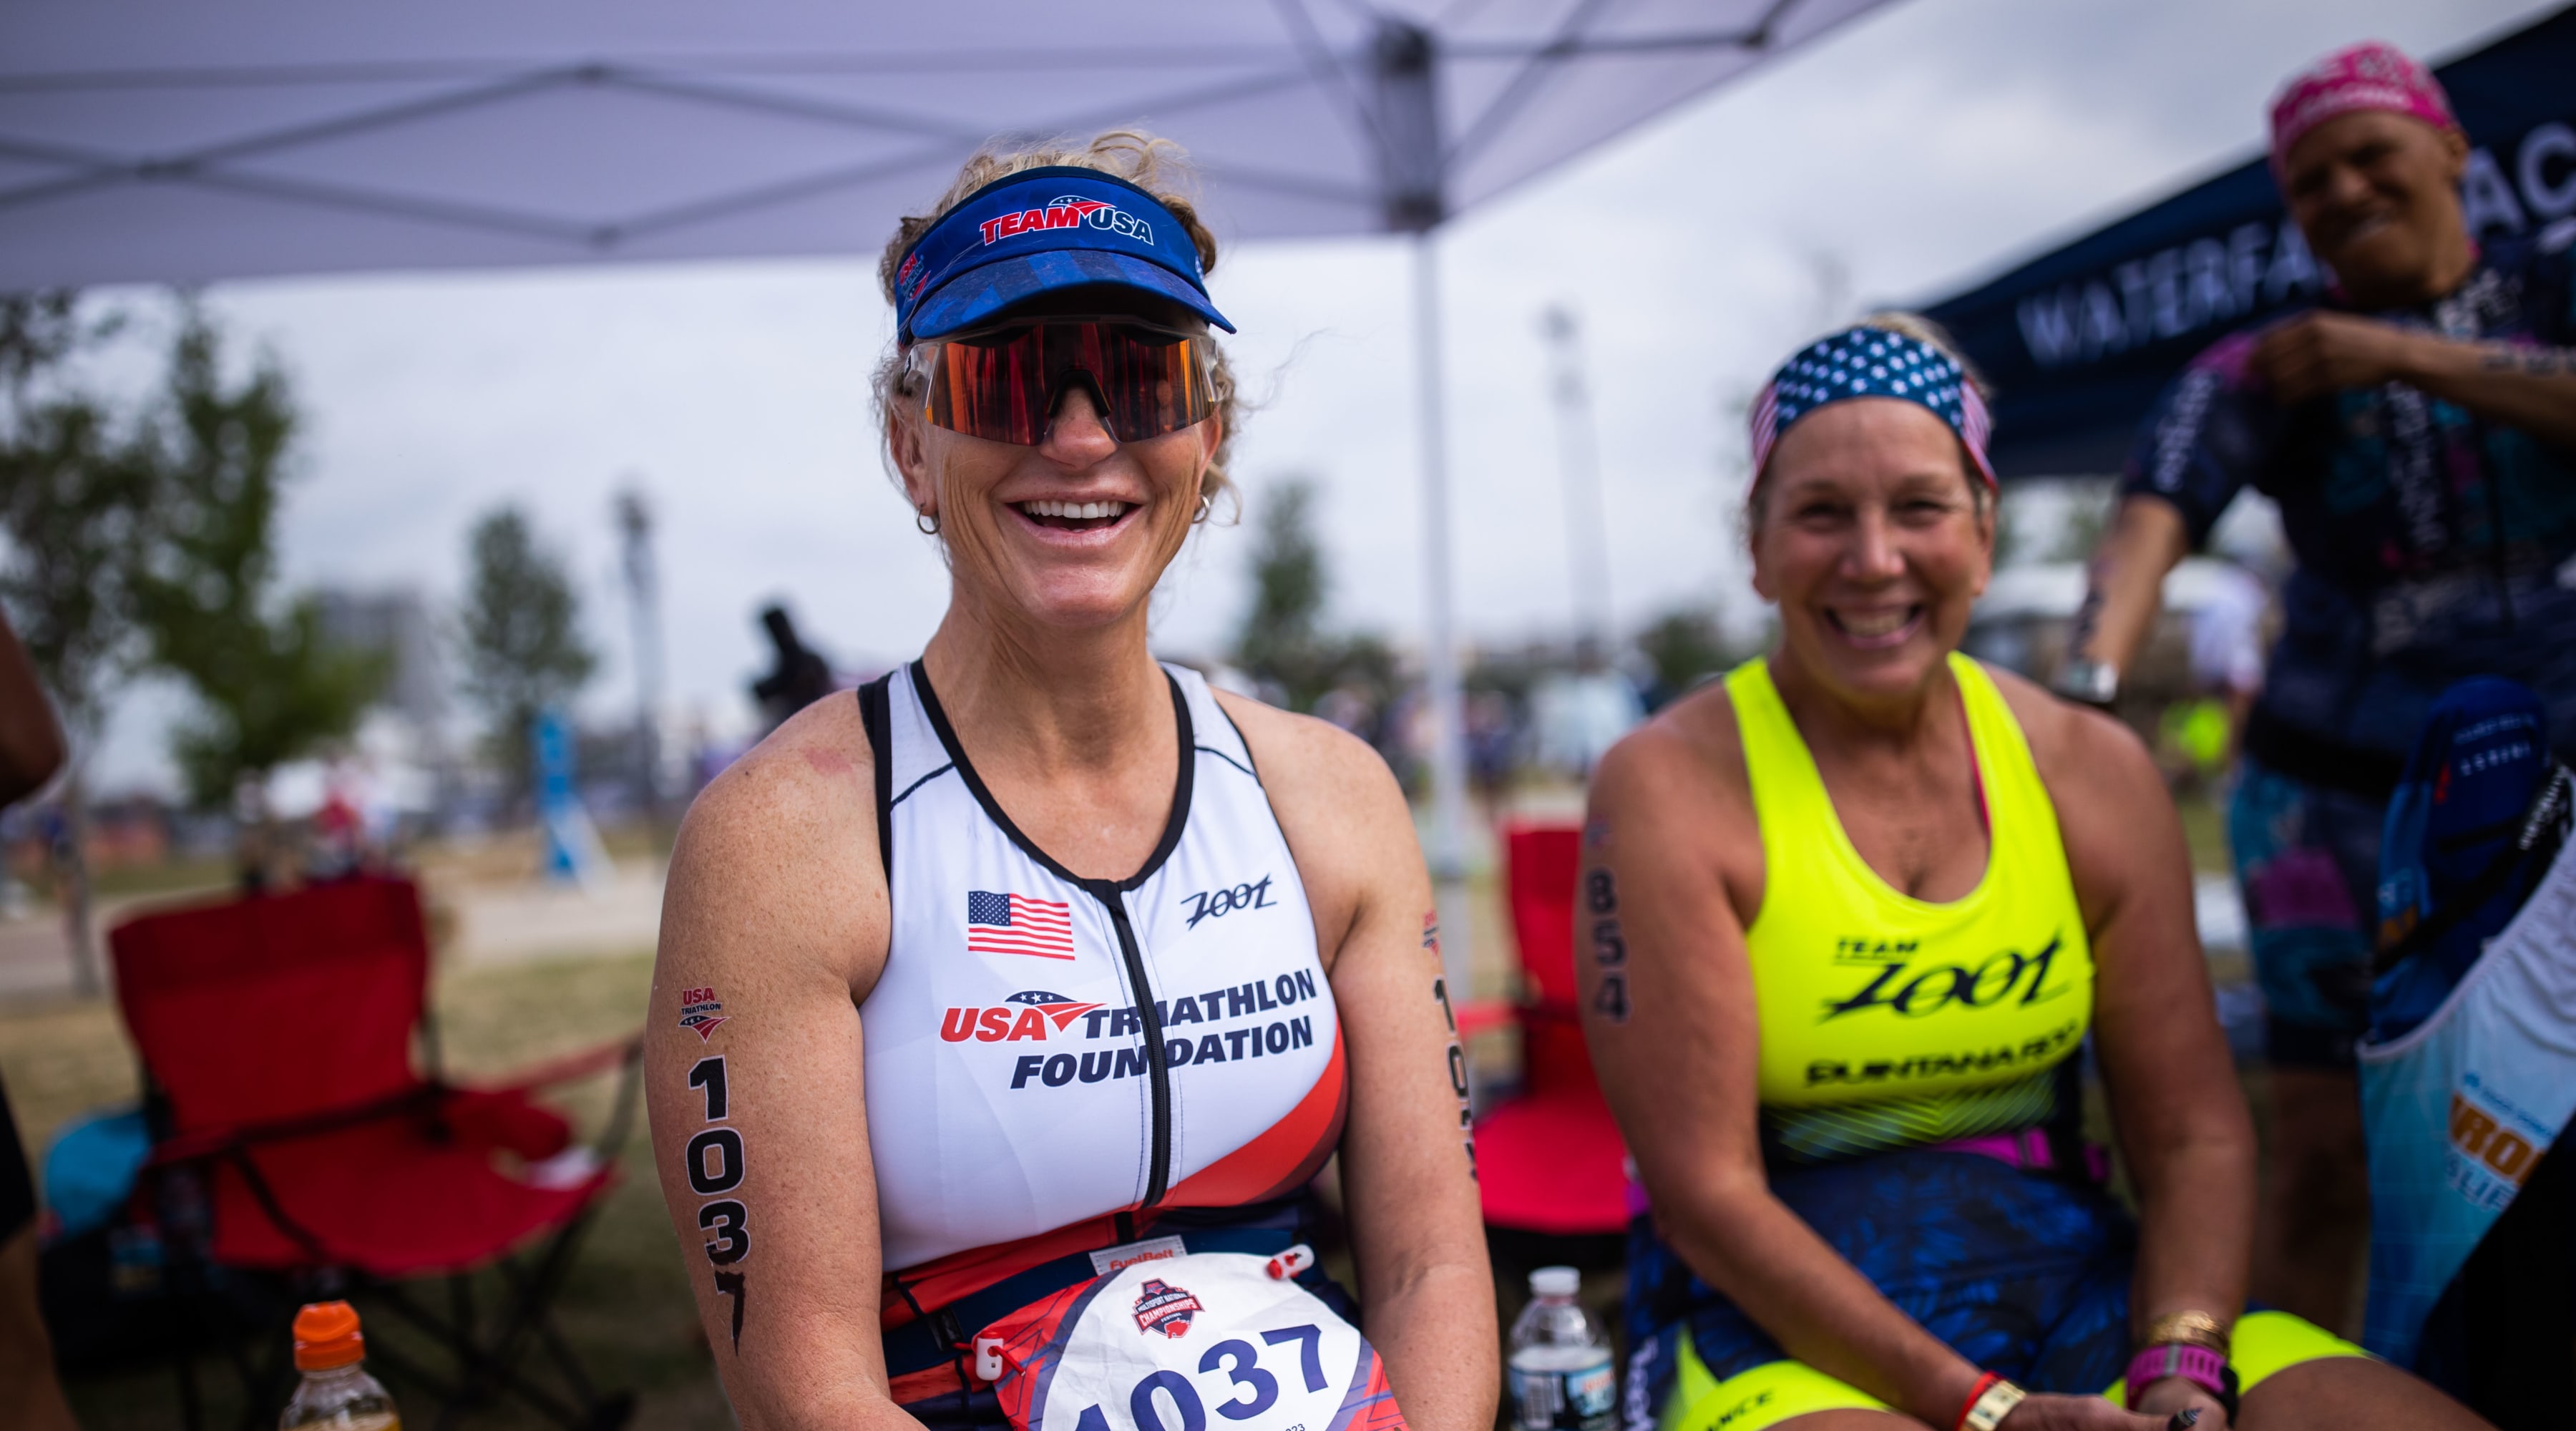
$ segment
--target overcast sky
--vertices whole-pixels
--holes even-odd
[[[2554,8],[2521,0],[1901,0],[1448,226],[1437,243],[1444,289],[1460,623],[1471,639],[1510,640],[1571,629],[1571,580],[1539,310],[1559,302],[1579,313],[1591,361],[1618,625],[1628,630],[1675,606],[1749,603],[1730,540],[1741,403],[1790,345],[1864,304],[1929,301],[2256,152],[2266,100],[2283,75],[2337,44],[2378,36],[2438,61]],[[289,369],[309,419],[283,532],[291,582],[418,589],[441,606],[460,588],[464,529],[493,504],[520,501],[577,572],[602,669],[589,704],[605,715],[634,699],[609,501],[630,480],[659,507],[670,689],[726,725],[745,721],[743,683],[766,663],[753,611],[783,598],[814,641],[850,670],[910,656],[946,603],[945,571],[882,473],[867,412],[866,379],[891,330],[866,255],[830,260],[231,284],[208,297],[235,337],[267,348]],[[1242,608],[1251,519],[1267,486],[1301,476],[1318,484],[1337,622],[1415,640],[1423,610],[1408,255],[1403,241],[1381,238],[1242,246],[1223,255],[1210,289],[1240,330],[1232,358],[1259,403],[1236,444],[1248,520],[1197,538],[1158,597],[1158,648],[1179,654],[1222,651]],[[149,688],[125,701],[101,761],[103,786],[167,780],[162,730],[180,702]]]

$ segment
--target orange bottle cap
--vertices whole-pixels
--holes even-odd
[[[360,1361],[365,1353],[358,1315],[347,1301],[308,1304],[301,1309],[293,1322],[294,1360],[300,1370],[312,1371],[336,1368]]]

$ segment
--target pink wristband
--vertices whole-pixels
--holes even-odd
[[[2129,1363],[2125,1378],[2125,1403],[2134,1410],[2142,1388],[2155,1381],[2177,1376],[2199,1386],[2217,1398],[2226,1399],[2226,1359],[2208,1348],[2186,1343],[2168,1343],[2142,1348]]]

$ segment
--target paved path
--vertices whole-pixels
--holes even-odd
[[[547,959],[649,952],[657,940],[663,883],[659,864],[638,861],[624,864],[594,889],[552,886],[536,882],[455,884],[432,881],[430,901],[453,915],[443,956],[462,965],[515,964]],[[75,987],[66,932],[60,913],[41,903],[14,917],[0,918],[0,1003],[13,1004],[71,997]],[[105,931],[142,907],[214,895],[214,889],[119,897],[100,901],[94,913],[94,946],[105,964]]]
[[[451,899],[457,918],[451,955],[460,963],[471,965],[523,963],[542,959],[651,951],[657,942],[663,887],[659,865],[621,864],[613,877],[592,888],[540,884],[484,885],[458,891]]]

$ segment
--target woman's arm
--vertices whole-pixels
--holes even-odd
[[[890,1400],[879,1329],[880,1242],[864,1104],[858,1006],[884,966],[888,903],[877,848],[869,752],[853,700],[817,702],[718,778],[694,804],[680,831],[667,888],[643,1065],[657,1170],[719,1370],[744,1428],[864,1427],[919,1430]]]
[[[1759,907],[1762,853],[1746,787],[1712,772],[1711,745],[1735,749],[1731,733],[1683,735],[1669,715],[1614,746],[1594,776],[1587,822],[1587,903],[1577,935],[1586,1029],[1596,1068],[1653,1202],[1657,1229],[1703,1279],[1735,1302],[1794,1357],[1941,1428],[1952,1426],[1980,1371],[1902,1312],[1771,1193],[1761,1160],[1758,1127],[1758,1022],[1742,917]],[[1590,921],[1615,917],[1625,946],[1625,1002],[1597,997],[1606,971],[1591,957]],[[1707,696],[1680,714],[1702,727],[1720,719]]]
[[[1338,1160],[1368,1338],[1378,1350],[1406,1422],[1420,1431],[1486,1431],[1494,1422],[1500,1377],[1494,1294],[1464,1120],[1464,1074],[1443,989],[1430,886],[1403,794],[1374,750],[1328,725],[1221,695],[1249,743],[1307,891],[1346,1046],[1351,1097]]]
[[[2105,716],[2064,705],[2017,681],[2012,692],[2053,799],[2096,963],[2094,1039],[2120,1147],[2139,1200],[2142,1226],[2131,1300],[2133,1330],[2140,1332],[2167,1313],[2197,1309],[2231,1323],[2242,1304],[2253,1222],[2255,1149],[2249,1116],[2219,1024],[2196,930],[2189,864],[2178,815],[2144,745],[2126,728]],[[2176,1411],[2161,1396],[2146,1409]],[[2173,1396],[2188,1384],[2167,1383]]]

